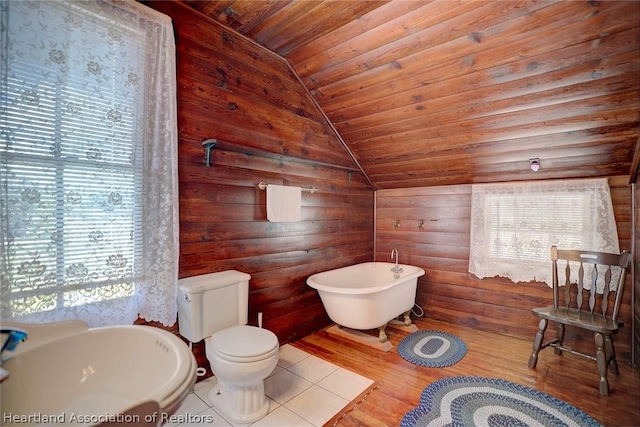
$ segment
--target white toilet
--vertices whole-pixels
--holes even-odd
[[[264,391],[264,380],[273,370],[277,364],[279,353],[279,344],[276,336],[273,332],[257,327],[247,325],[248,317],[249,274],[232,270],[178,279],[178,317],[180,334],[193,343],[205,340],[205,352],[218,382],[209,393],[209,401],[230,421],[240,423],[250,423],[258,420],[267,414],[269,407]]]

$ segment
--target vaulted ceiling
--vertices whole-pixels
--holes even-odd
[[[397,0],[393,1],[279,0],[225,0],[217,1],[191,1],[187,4],[286,59],[322,110],[348,150],[377,189],[497,181],[627,175],[635,175],[640,118],[640,3],[632,1],[507,1]],[[528,165],[531,158],[540,158],[541,170],[533,175]]]

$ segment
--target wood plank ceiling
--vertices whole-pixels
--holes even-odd
[[[189,1],[189,5],[286,59],[335,128],[340,138],[377,189],[516,180],[631,175],[640,122],[640,3],[633,1],[504,1],[400,0],[390,1],[281,0]],[[541,170],[534,175],[529,168],[529,158],[540,158]]]

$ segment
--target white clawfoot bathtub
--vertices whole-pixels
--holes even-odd
[[[307,279],[307,284],[317,290],[326,311],[331,320],[341,326],[358,330],[364,330],[378,328],[380,332],[380,342],[386,341],[384,329],[389,321],[403,314],[405,315],[405,324],[410,325],[409,314],[415,303],[417,284],[417,279],[426,273],[423,269],[416,266],[400,264],[402,271],[396,279],[392,270],[395,264],[384,262],[367,262],[314,274]]]

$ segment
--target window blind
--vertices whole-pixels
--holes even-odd
[[[8,44],[14,55],[4,55],[6,75],[2,82],[2,128],[6,131],[2,149],[4,279],[10,284],[12,315],[17,316],[133,295],[137,268],[136,263],[141,251],[141,211],[137,194],[141,193],[142,170],[140,129],[135,125],[143,94],[133,78],[135,71],[124,70],[117,60],[126,57],[128,66],[144,69],[144,57],[140,48],[145,43],[144,34],[121,26],[115,31],[106,19],[88,19],[83,25],[86,31],[111,35],[101,42],[92,43],[90,54],[82,43],[83,32],[52,41],[41,49],[31,47],[25,34],[31,14],[27,11],[12,14]],[[64,10],[48,16],[50,28],[61,27],[87,17],[79,10]],[[15,2],[10,8],[19,8]]]

